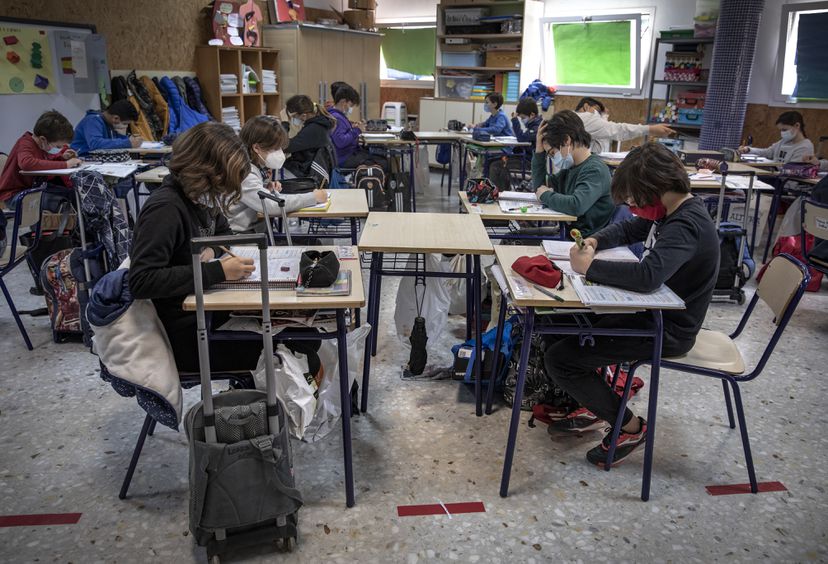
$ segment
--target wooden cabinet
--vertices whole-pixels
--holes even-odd
[[[203,97],[210,112],[216,119],[221,119],[223,108],[236,107],[241,125],[251,117],[264,114],[278,115],[281,110],[281,84],[279,52],[277,50],[260,48],[198,46],[196,52],[197,75],[201,84]],[[277,92],[263,92],[261,82],[253,92],[242,93],[243,65],[251,67],[261,81],[263,69],[276,72]],[[237,77],[237,91],[233,93],[221,91],[220,74],[231,74]]]
[[[280,50],[281,91],[284,101],[296,94],[305,94],[321,104],[331,99],[330,84],[337,81],[347,82],[357,90],[362,100],[361,107],[354,109],[351,120],[380,118],[380,80],[379,76],[381,35],[376,33],[336,29],[310,24],[282,24],[264,26],[263,42],[267,47]]]

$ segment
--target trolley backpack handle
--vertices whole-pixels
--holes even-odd
[[[238,245],[255,245],[260,249],[266,249],[268,245],[267,240],[264,234],[249,234],[247,235],[217,236],[200,237],[191,239],[191,253],[198,256],[205,247],[212,247]]]
[[[262,204],[262,209],[271,244],[275,244],[275,239],[273,234],[272,227],[266,205],[264,200],[267,199],[274,201],[279,205],[280,211],[282,218],[283,227],[287,240],[288,246],[292,246],[292,242],[285,208],[285,200],[273,193],[265,190],[261,190],[257,192]]]

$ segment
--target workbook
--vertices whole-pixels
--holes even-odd
[[[590,307],[636,307],[660,309],[683,309],[685,305],[682,299],[666,286],[662,286],[654,292],[646,293],[635,292],[615,287],[588,282],[584,276],[569,276],[572,284],[582,303]]]
[[[525,202],[532,203],[539,203],[538,197],[535,192],[504,191],[499,193],[499,200],[504,200]]]
[[[351,271],[343,269],[338,274],[337,278],[333,285],[326,287],[307,287],[297,286],[296,291],[297,297],[320,296],[346,296],[350,295],[351,289]]]
[[[322,211],[327,211],[330,207],[331,203],[330,192],[328,198],[325,202],[319,203],[299,209],[298,212]]]
[[[544,240],[542,244],[547,257],[556,261],[560,260],[569,261],[570,257],[570,250],[574,244],[570,241],[550,240]],[[629,248],[623,246],[597,251],[594,258],[598,260],[639,262],[639,260]]]
[[[299,264],[302,253],[307,249],[303,247],[269,247],[267,251],[268,285],[269,289],[294,289],[299,275]],[[261,281],[260,252],[257,246],[230,246],[230,252],[238,257],[252,259],[255,267],[254,272],[246,279],[226,282],[218,284],[214,288],[241,290],[258,289]]]

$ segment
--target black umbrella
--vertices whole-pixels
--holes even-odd
[[[408,371],[413,375],[422,375],[427,362],[427,352],[426,347],[428,339],[424,318],[419,316],[415,318],[411,334],[409,338],[411,349],[408,365]]]

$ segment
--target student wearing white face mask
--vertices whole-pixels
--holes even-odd
[[[257,193],[262,190],[281,191],[280,183],[271,181],[272,172],[281,169],[286,159],[284,149],[288,141],[288,135],[276,117],[262,115],[247,120],[240,132],[239,136],[247,148],[253,166],[241,184],[241,194],[239,200],[227,208],[227,216],[230,227],[234,233],[261,232],[264,228],[264,223],[257,218],[262,209],[262,202]],[[285,209],[289,213],[327,200],[327,190],[314,190],[313,192],[302,194],[283,194]],[[268,214],[273,218],[281,213],[277,203],[270,200],[263,200],[268,207]]]
[[[101,112],[90,110],[75,128],[75,135],[70,147],[82,157],[91,151],[110,149],[126,149],[139,147],[143,141],[142,137],[128,135],[128,128],[131,123],[138,120],[138,113],[134,106],[127,100],[120,100],[113,103],[105,110]]]
[[[805,125],[802,115],[796,111],[787,111],[779,115],[775,124],[779,131],[781,139],[769,147],[764,149],[747,146],[741,146],[738,152],[751,154],[767,158],[771,160],[784,163],[791,162],[805,162],[807,156],[815,154],[812,142],[806,138]]]
[[[331,144],[330,134],[336,124],[336,120],[320,105],[316,104],[307,95],[296,95],[288,99],[285,106],[290,125],[300,128],[299,132],[292,138],[285,149],[288,157],[284,167],[285,171],[294,177],[315,177],[312,166],[320,151]],[[328,174],[336,163],[330,162],[324,165]]]
[[[676,132],[664,124],[657,124],[645,125],[641,124],[619,123],[609,121],[609,115],[604,105],[601,101],[591,97],[583,97],[576,107],[576,112],[581,119],[587,132],[592,137],[591,148],[592,152],[598,153],[610,151],[611,142],[615,140],[622,141],[644,136],[659,137],[668,137]]]
[[[591,138],[577,114],[569,110],[564,110],[555,114],[538,129],[535,150],[532,160],[532,184],[540,201],[548,208],[578,217],[570,226],[579,229],[585,237],[609,225],[616,207],[610,195],[611,174],[606,164],[597,156],[590,153]],[[553,166],[558,172],[551,174],[548,161],[552,161]]]

